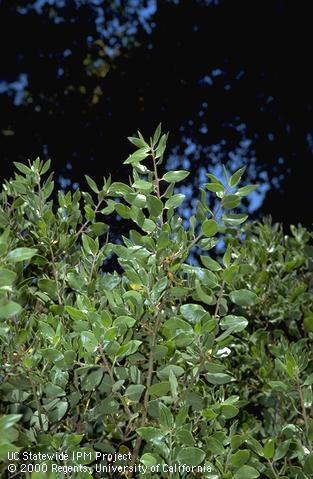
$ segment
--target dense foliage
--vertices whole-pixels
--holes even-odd
[[[87,176],[90,192],[59,192],[55,203],[50,199],[54,189],[52,174],[45,179],[50,165],[38,159],[28,166],[17,162],[15,179],[4,183],[0,199],[0,330],[1,344],[0,397],[1,401],[0,442],[1,472],[5,478],[8,462],[12,463],[12,453],[51,454],[53,459],[27,456],[28,472],[16,470],[13,477],[54,478],[69,477],[78,478],[117,477],[113,469],[104,473],[99,467],[125,467],[126,477],[169,478],[253,479],[258,477],[306,479],[313,474],[312,441],[313,437],[312,402],[313,365],[312,350],[313,326],[312,293],[313,248],[310,244],[312,234],[300,227],[292,227],[290,236],[285,236],[280,227],[269,222],[241,226],[248,217],[231,212],[255,186],[239,186],[243,168],[229,177],[226,171],[224,184],[209,172],[205,191],[201,190],[195,216],[191,217],[187,228],[177,212],[185,197],[175,191],[176,184],[188,176],[188,171],[170,171],[160,178],[158,168],[163,159],[167,137],[158,128],[148,143],[142,136],[130,139],[137,149],[125,162],[133,169],[129,185],[105,179],[101,188]],[[114,214],[119,216],[114,220],[129,223],[129,234],[113,242],[107,225]],[[216,243],[225,251],[220,257],[213,254]],[[125,455],[110,462],[108,454],[116,453]],[[107,266],[115,261],[118,267],[112,273]],[[61,452],[70,454],[66,460],[56,456]],[[41,471],[32,469],[32,463],[40,463]]]

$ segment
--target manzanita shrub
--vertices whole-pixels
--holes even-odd
[[[90,192],[59,192],[53,201],[54,186],[52,173],[47,177],[50,164],[37,160],[27,166],[16,162],[15,179],[4,183],[0,199],[0,327],[1,353],[0,386],[0,453],[2,477],[59,478],[205,478],[218,479],[289,478],[308,479],[313,475],[312,362],[313,314],[312,300],[313,274],[312,234],[300,227],[293,227],[289,237],[269,221],[243,226],[247,216],[234,211],[255,186],[238,186],[245,169],[240,169],[223,181],[208,173],[208,182],[200,192],[194,215],[187,228],[177,212],[185,197],[175,190],[176,184],[188,176],[188,171],[170,171],[160,176],[158,166],[162,163],[167,137],[159,127],[148,143],[142,136],[130,139],[137,149],[125,162],[132,169],[130,184],[105,179],[101,188],[87,176]],[[128,234],[113,241],[108,228],[115,214],[129,226]],[[221,257],[213,253],[217,241],[225,248]]]

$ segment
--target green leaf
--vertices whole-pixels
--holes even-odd
[[[226,419],[228,419],[235,417],[239,412],[239,409],[233,405],[229,404],[224,404],[221,406],[221,410],[223,415]]]
[[[167,134],[163,134],[160,139],[158,146],[155,153],[155,157],[156,159],[162,157],[164,153],[166,147],[167,137],[168,136]]]
[[[34,255],[36,255],[38,250],[33,248],[21,247],[13,250],[9,252],[7,256],[7,260],[13,263],[24,261],[31,259]]]
[[[226,384],[232,381],[233,381],[234,378],[231,376],[227,374],[223,373],[207,373],[205,376],[208,381],[212,384],[217,385]]]
[[[132,209],[127,206],[122,204],[116,203],[115,208],[115,209],[119,216],[120,216],[125,219],[130,219],[131,217]]]
[[[40,174],[43,175],[50,169],[51,164],[51,160],[50,159],[48,160],[44,163],[42,168]]]
[[[145,386],[139,384],[135,385],[129,385],[125,392],[125,396],[129,398],[128,399],[134,402],[138,402],[139,401],[142,394],[145,389]]]
[[[136,322],[137,321],[133,318],[128,316],[120,316],[114,321],[113,326],[115,327],[122,326],[126,326],[127,328],[131,328]]]
[[[214,175],[209,173],[206,174],[206,175],[211,181],[215,183],[219,183],[222,184],[220,180]]]
[[[128,292],[124,293],[122,297],[123,297],[124,301],[130,301],[135,305],[141,305],[142,303],[142,298],[141,294],[136,291],[126,291]]]
[[[203,265],[207,268],[212,271],[220,271],[222,268],[220,264],[209,256],[200,256],[201,261]]]
[[[122,345],[118,350],[116,356],[118,358],[120,358],[128,356],[135,353],[138,349],[142,342],[138,340],[131,340],[126,344]]]
[[[132,137],[128,137],[128,140],[133,144],[139,148],[148,148],[148,146],[142,138]]]
[[[205,184],[205,188],[210,191],[213,192],[217,193],[218,192],[224,192],[225,188],[223,184],[219,182],[214,182],[210,183],[207,183]]]
[[[243,187],[242,187],[237,190],[236,194],[242,197],[249,195],[252,192],[257,189],[259,185],[248,185]]]
[[[98,387],[102,379],[104,374],[104,370],[100,368],[95,368],[97,369],[92,369],[90,370],[83,376],[82,381],[82,388],[86,391],[91,391]]]
[[[213,437],[209,437],[206,442],[207,443],[207,447],[208,449],[211,453],[223,456],[224,454],[224,448],[221,442],[217,440],[217,439]]]
[[[15,424],[22,418],[22,414],[8,414],[10,415],[5,415],[0,417],[0,431],[2,432],[7,429],[11,428]],[[0,441],[1,443],[1,439],[0,437]]]
[[[246,438],[246,442],[254,452],[258,455],[262,457],[264,457],[264,455],[263,448],[259,441],[250,436],[247,440]]]
[[[143,160],[148,156],[149,152],[148,148],[144,146],[136,151],[127,158],[123,163],[124,164],[134,164],[138,163]]]
[[[180,427],[184,424],[185,424],[188,414],[188,410],[190,408],[186,405],[179,410],[179,411],[176,417],[175,422],[176,427]]]
[[[230,298],[232,302],[240,306],[251,306],[255,305],[258,301],[258,299],[257,295],[253,292],[246,289],[242,289],[240,290],[234,291],[230,293]]]
[[[160,429],[153,427],[141,427],[137,429],[137,433],[146,441],[156,441],[158,442],[162,440],[164,436],[164,434]]]
[[[303,322],[304,329],[309,332],[313,332],[313,314],[311,313],[310,313],[306,315]]]
[[[64,417],[66,413],[68,408],[68,404],[67,401],[62,400],[62,401],[57,402],[56,406],[50,411],[48,413],[48,417],[51,422],[58,422]]]
[[[172,171],[165,173],[162,179],[169,183],[173,183],[182,181],[183,180],[188,177],[190,173],[189,172],[184,170],[179,170],[181,171]]]
[[[265,444],[263,448],[264,457],[269,460],[273,458],[275,449],[275,442],[273,438],[270,438]]]
[[[151,216],[156,218],[160,216],[163,210],[163,205],[162,201],[158,198],[152,195],[149,195],[147,198],[147,205]]]
[[[276,448],[275,453],[273,458],[273,462],[279,461],[281,459],[286,456],[287,453],[291,443],[291,440],[289,439],[279,444],[280,445]]]
[[[65,357],[64,356],[59,350],[52,348],[45,348],[47,349],[43,349],[40,351],[43,357],[49,361],[52,362],[56,362],[61,360]]]
[[[203,396],[195,392],[189,391],[185,391],[184,396],[184,397],[186,404],[190,405],[193,411],[200,411],[204,408],[204,403]]]
[[[232,450],[236,450],[237,449],[243,444],[245,440],[245,436],[242,436],[238,434],[232,436],[231,441],[231,446]],[[260,445],[262,453],[263,454],[262,446]]]
[[[234,477],[234,479],[255,479],[259,477],[260,475],[260,473],[253,467],[246,465],[243,466],[235,472]]]
[[[201,449],[194,447],[187,447],[180,450],[177,456],[177,461],[181,464],[185,464],[191,466],[197,466],[203,462],[206,456],[205,452]]]
[[[94,235],[99,236],[100,236],[107,232],[108,230],[108,225],[102,222],[94,222],[94,223],[90,225],[90,229]]]
[[[240,197],[237,196],[239,195],[226,195],[222,200],[222,207],[228,209],[232,209],[236,207],[240,204]]]
[[[239,266],[238,264],[234,264],[230,266],[223,271],[222,278],[226,283],[230,284],[234,283],[237,278],[237,275],[239,270]]]
[[[222,329],[226,329],[231,328],[233,333],[234,332],[239,332],[243,330],[247,327],[248,323],[248,320],[242,316],[226,315],[228,316],[223,317],[221,321],[220,320],[220,325]]]
[[[46,396],[49,397],[61,397],[66,395],[65,391],[60,387],[50,382],[45,385],[43,390]]]
[[[93,239],[87,235],[83,233],[82,236],[82,238],[83,248],[86,253],[91,255],[94,256],[98,253],[99,246],[98,239],[96,240]]]
[[[195,286],[196,292],[198,296],[200,301],[206,304],[211,305],[215,304],[216,300],[215,301],[215,296],[210,290],[208,295],[203,288],[201,288],[199,280],[196,280],[195,282]]]
[[[246,464],[248,462],[250,455],[250,451],[248,450],[240,450],[230,456],[230,462],[234,467],[239,468]]]
[[[313,373],[312,373],[308,375],[305,380],[303,384],[306,385],[312,385],[313,383]]]
[[[98,194],[99,194],[99,190],[94,180],[87,175],[85,175],[85,178],[88,184],[92,191]]]
[[[31,169],[22,163],[18,162],[13,162],[14,165],[19,171],[27,176],[28,175],[33,174]]]
[[[179,377],[183,375],[185,371],[182,367],[175,365],[169,364],[169,365],[162,367],[163,368],[157,370],[157,375],[161,380],[165,380],[169,379],[170,373],[173,372],[173,374],[177,377]]]
[[[88,319],[88,315],[84,312],[77,309],[71,306],[65,306],[65,311],[69,314],[72,319],[77,320],[86,320]]]
[[[149,468],[158,464],[158,460],[153,454],[149,453],[146,453],[141,456],[140,461],[142,463],[147,467]]]
[[[223,256],[223,263],[226,268],[228,268],[230,266],[231,262],[231,251],[232,253],[231,247],[232,246],[228,245],[225,252]]]
[[[128,194],[133,193],[133,191],[131,187],[123,183],[119,182],[113,182],[110,187],[108,193],[111,194],[113,193],[116,196],[122,197]]]
[[[140,208],[144,208],[146,205],[147,198],[144,194],[140,193],[132,193],[124,196],[125,200],[132,205],[137,207]]]
[[[178,382],[176,376],[171,369],[169,376],[169,381],[171,393],[172,397],[175,399],[177,398],[178,390]]]
[[[55,281],[50,279],[44,278],[45,279],[40,279],[38,282],[38,286],[41,291],[43,291],[49,295],[49,297],[55,300],[57,297],[57,285]]]
[[[304,463],[304,467],[303,469],[306,474],[313,474],[313,453],[310,453],[306,458]]]
[[[234,187],[238,184],[240,180],[246,169],[246,167],[243,167],[239,169],[229,178],[229,186]]]
[[[195,441],[191,433],[188,429],[185,428],[181,428],[181,429],[177,431],[177,438],[181,444],[185,445],[186,446],[194,446]]]
[[[165,206],[164,204],[165,209],[175,208],[179,206],[183,201],[185,199],[185,195],[183,194],[178,194],[174,195],[166,201]]]
[[[154,133],[152,143],[154,147],[157,143],[160,137],[161,133],[161,124],[160,122],[156,129]]]
[[[286,355],[286,371],[290,378],[294,378],[296,376],[297,364],[297,363],[294,357],[291,353],[288,352]]]
[[[168,429],[172,428],[174,423],[173,416],[169,408],[164,404],[160,402],[159,404],[160,424],[162,426],[167,429]]]
[[[81,338],[82,344],[85,350],[90,353],[94,353],[97,350],[98,346],[98,341],[94,334],[90,331],[85,331],[81,332]]]
[[[4,319],[9,318],[20,313],[22,309],[22,307],[17,303],[13,301],[9,300],[5,298],[0,298],[0,319]]]
[[[167,394],[170,390],[170,383],[168,382],[162,382],[151,385],[148,390],[148,391],[150,395],[160,397],[167,395]]]
[[[246,221],[248,217],[248,215],[240,214],[229,214],[231,213],[222,215],[222,219],[226,225],[233,226],[238,226]]]
[[[153,187],[153,184],[150,182],[144,180],[138,179],[132,185],[132,187],[138,189],[146,191],[152,191]]]
[[[188,321],[192,323],[198,323],[201,319],[206,313],[206,312],[202,306],[197,304],[185,304],[180,307],[180,312],[184,318]]]
[[[143,231],[150,233],[154,231],[156,229],[156,225],[155,222],[149,219],[145,219],[143,223],[140,225]]]
[[[0,288],[6,286],[11,286],[15,280],[16,278],[16,273],[13,271],[6,269],[1,268],[0,271]]]
[[[210,237],[215,236],[219,229],[218,224],[215,220],[212,219],[208,219],[204,221],[201,228],[204,235],[208,237]]]

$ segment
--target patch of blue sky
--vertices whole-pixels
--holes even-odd
[[[124,47],[133,41],[137,35],[139,26],[145,30],[147,34],[150,34],[155,26],[153,18],[157,10],[157,0],[129,0],[125,1],[117,0],[111,2],[108,8],[102,0],[74,0],[77,7],[87,3],[95,12],[95,23],[98,33],[105,39],[108,46],[105,51],[109,56],[113,57],[118,53],[121,46]],[[37,0],[34,2],[26,2],[24,6],[18,8],[19,13],[24,14],[34,11],[39,15],[43,13],[46,6],[54,6],[62,10],[66,5],[66,0]],[[55,23],[59,23],[65,19],[61,15],[56,15],[52,18]],[[116,14],[113,18],[110,12],[110,19],[105,16],[106,8],[111,12],[116,8]],[[95,39],[88,39],[89,42]]]
[[[28,83],[28,77],[26,73],[21,73],[16,80],[12,81],[13,82],[1,81],[0,84],[0,93],[8,93],[13,96],[14,96],[14,104],[18,106],[22,104],[24,100],[25,96],[25,88],[27,87]]]
[[[311,152],[313,153],[313,136],[311,132],[308,132],[306,138],[308,146]]]
[[[249,204],[248,207],[248,211],[250,214],[254,212],[259,209],[262,205],[265,199],[267,191],[269,191],[270,187],[269,183],[262,183],[262,184],[258,186],[258,189],[248,195]]]
[[[58,181],[62,189],[66,189],[66,188],[71,186],[72,183],[70,179],[68,178],[66,178],[61,175],[58,177]]]
[[[223,71],[219,68],[215,68],[217,69],[213,69],[211,73],[212,76],[215,77],[219,76],[223,74]]]
[[[213,85],[213,81],[211,77],[209,75],[205,75],[198,80],[199,85],[208,85],[212,86]]]
[[[195,153],[197,147],[195,143],[190,139],[187,139],[186,141],[187,145],[184,151],[185,154],[187,155],[191,155]]]

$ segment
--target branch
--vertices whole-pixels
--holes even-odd
[[[158,176],[157,166],[156,162],[155,153],[153,149],[151,152],[151,154],[153,162],[154,171],[156,190],[156,192],[158,199],[161,199],[160,187],[159,182],[160,184],[160,180]],[[163,224],[163,210],[160,216],[161,227]]]
[[[55,258],[51,244],[50,245],[50,250],[52,265],[52,269],[56,285],[56,290],[58,302],[59,305],[63,304],[62,303],[62,301],[59,288],[58,279],[58,271],[57,273]]]
[[[157,343],[157,337],[158,331],[160,324],[160,316],[155,316],[156,321],[152,337],[151,349],[149,357],[147,377],[146,383],[146,387],[143,404],[144,408],[140,424],[140,427],[143,427],[145,424],[147,416],[148,405],[149,399],[149,394],[148,390],[151,385],[152,381],[154,365],[154,357],[155,347]],[[133,451],[131,462],[131,467],[135,464],[138,456],[142,441],[142,439],[138,434]],[[132,472],[130,472],[129,477],[130,479],[132,476]]]
[[[78,238],[82,233],[90,222],[90,220],[86,220],[85,222],[78,231],[75,236],[75,240],[79,239]],[[104,198],[100,200],[99,201],[97,205],[94,211],[95,215],[99,210],[100,207],[104,200]]]

